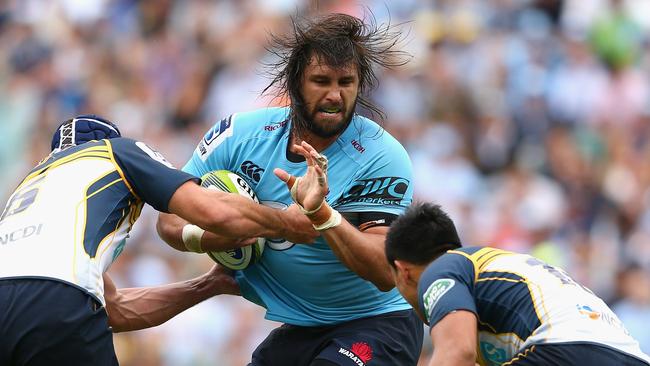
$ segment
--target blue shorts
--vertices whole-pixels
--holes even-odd
[[[534,345],[521,352],[509,362],[502,364],[505,366],[535,366],[539,365],[578,366],[649,366],[646,362],[637,358],[617,350],[601,345],[590,343],[560,343],[556,344],[546,344]]]
[[[104,309],[93,297],[72,285],[53,280],[43,279],[19,278],[15,279],[0,279],[0,365],[15,366],[48,366],[55,365],[78,366],[113,366],[118,364],[113,345],[112,332],[109,327],[107,314]]]
[[[351,321],[332,326],[318,327],[305,327],[285,324],[276,329],[257,347],[252,356],[252,363],[248,366],[274,366],[278,365],[307,366],[311,365],[372,366],[416,366],[421,351],[424,329],[423,324],[414,311],[404,310]]]

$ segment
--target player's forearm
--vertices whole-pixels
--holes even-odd
[[[178,188],[169,201],[169,212],[203,229],[226,237],[238,239],[263,236],[268,237],[282,237],[287,230],[289,225],[283,220],[284,216],[272,209],[260,205],[245,197],[235,194],[228,193],[217,190],[208,190],[190,182]],[[174,227],[170,230],[172,234],[166,239],[170,242],[179,245],[179,227]]]
[[[206,275],[194,279],[158,287],[142,288],[118,289],[116,299],[107,305],[107,311],[109,315],[109,322],[115,332],[132,331],[156,326],[165,322],[181,312],[204,300],[221,293],[218,287]]]
[[[238,239],[259,237],[272,238],[282,238],[295,243],[311,243],[320,235],[313,228],[308,218],[299,211],[297,207],[291,206],[286,210],[275,209],[258,204],[241,196],[229,194],[226,200],[227,204],[220,210],[222,228],[217,232],[221,235]],[[210,225],[204,228],[210,231]]]
[[[254,203],[248,199],[234,195],[227,198],[233,201],[226,205],[228,223],[211,227],[212,231],[235,238],[254,237],[283,238],[290,230],[290,224],[286,215],[283,211],[274,209]]]
[[[184,226],[190,224],[178,216],[171,214],[167,214],[161,213],[158,218],[157,229],[159,236],[172,247],[180,251],[188,251],[188,249],[183,241],[183,230]],[[201,249],[204,251],[220,251],[234,249],[246,245],[246,241],[224,236],[206,230],[201,237]]]
[[[361,277],[373,283],[378,288],[383,291],[389,291],[394,287],[394,283],[390,273],[390,269],[385,256],[384,247],[385,234],[373,232],[362,232],[350,224],[344,219],[341,225],[321,232],[332,250],[344,265]]]
[[[476,359],[474,355],[470,354],[455,352],[452,350],[441,350],[438,352],[434,352],[434,353],[429,363],[430,366],[476,366]]]

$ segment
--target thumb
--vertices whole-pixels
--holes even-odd
[[[296,179],[296,178],[288,173],[284,170],[279,168],[277,168],[272,172],[280,179],[286,183],[289,188],[292,188],[295,183]]]

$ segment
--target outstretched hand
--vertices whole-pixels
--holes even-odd
[[[274,169],[274,174],[286,183],[291,192],[293,200],[307,212],[315,212],[321,207],[328,192],[327,173],[327,158],[323,155],[319,154],[311,145],[304,141],[299,145],[294,145],[295,150],[306,159],[307,167],[307,172],[301,177],[296,177],[279,168]]]
[[[217,295],[222,294],[239,295],[241,294],[239,286],[234,277],[233,271],[220,265],[216,264],[204,275],[207,279],[214,290],[216,296]]]

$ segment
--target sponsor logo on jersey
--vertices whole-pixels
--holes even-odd
[[[265,170],[251,161],[246,160],[242,163],[240,167],[242,173],[248,177],[256,183],[259,183],[262,174]]]
[[[232,126],[233,122],[233,115],[223,119],[214,125],[206,134],[197,147],[196,152],[198,154],[202,161],[205,161],[211,152],[227,138],[233,135],[233,130]]]
[[[287,250],[295,246],[295,243],[288,241],[283,238],[266,238],[266,247],[278,251],[282,251]],[[285,203],[274,201],[260,201],[260,203],[264,205],[276,209],[285,210],[289,207]]]
[[[174,170],[174,166],[168,161],[165,158],[161,153],[145,144],[145,143],[139,141],[134,144],[138,147],[153,159],[168,167]]]
[[[36,235],[40,235],[43,225],[42,223],[37,225],[31,225],[17,229],[8,233],[0,234],[0,245],[6,245],[20,240],[26,238]]]
[[[280,128],[282,128],[289,122],[286,120],[281,122],[271,124],[269,125],[265,125],[263,129],[265,130],[263,131],[270,131],[268,132],[274,131]]]
[[[404,197],[409,185],[409,180],[399,177],[380,177],[378,178],[360,180],[356,181],[350,189],[340,198],[338,203],[342,204],[350,202],[355,202],[374,203],[388,205],[398,205]]]
[[[490,365],[500,365],[508,361],[506,350],[497,347],[490,343],[481,341],[480,344],[480,350],[484,358],[488,361]]]
[[[353,139],[351,142],[352,146],[360,153],[364,153],[365,152],[365,148],[357,141]]]
[[[595,309],[588,305],[576,304],[577,309],[579,313],[583,316],[588,318],[591,320],[600,320],[605,322],[612,326],[623,330],[625,334],[629,334],[623,323],[618,318],[614,313],[610,312],[603,311],[599,311]]]
[[[593,320],[595,320],[599,319],[602,315],[600,312],[593,310],[590,306],[586,305],[576,305],[579,313]]]
[[[425,311],[425,315],[428,321],[430,321],[431,314],[437,303],[443,295],[449,291],[455,284],[455,281],[452,279],[438,279],[431,284],[425,292],[423,296],[424,305]]]
[[[338,352],[349,358],[359,366],[365,366],[372,358],[372,349],[367,343],[363,342],[358,342],[353,344],[352,345],[350,350],[341,347]]]
[[[124,239],[118,243],[113,253],[111,263],[115,261],[117,258],[122,252],[124,248],[126,243],[126,239]]]

